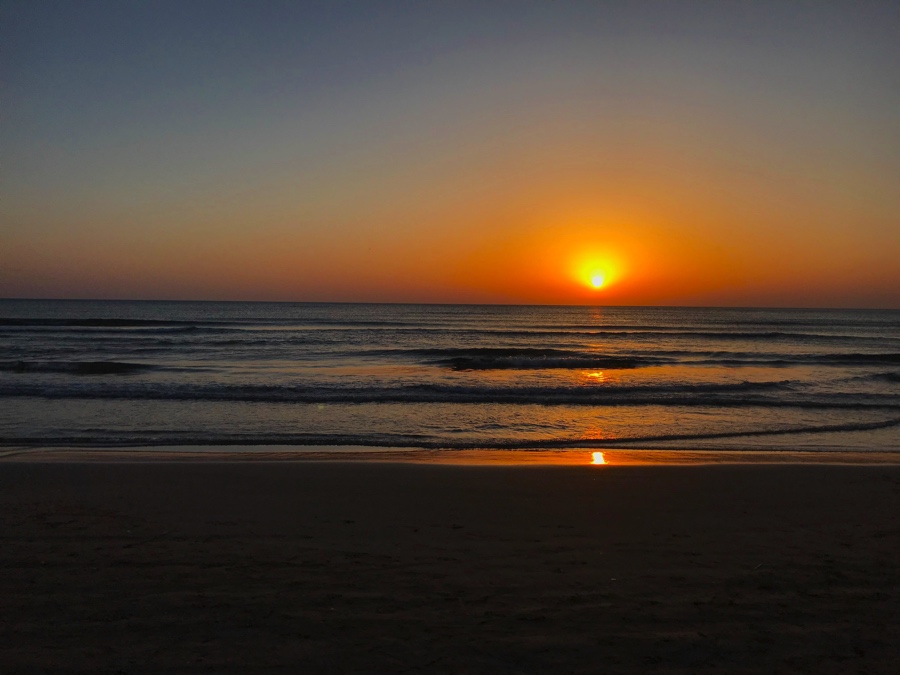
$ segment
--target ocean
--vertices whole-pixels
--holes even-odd
[[[662,448],[672,450],[723,450],[900,451],[900,311],[619,307],[481,306],[445,305],[1,300],[0,305],[0,444],[7,447],[264,446],[351,446],[458,449]]]

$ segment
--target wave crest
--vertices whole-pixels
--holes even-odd
[[[486,348],[479,348],[431,350],[423,350],[418,353],[431,358],[431,363],[458,371],[467,370],[496,370],[500,369],[521,370],[560,369],[631,369],[660,362],[648,357],[626,357],[578,351],[548,348]]]

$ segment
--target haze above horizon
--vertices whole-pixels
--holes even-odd
[[[893,2],[622,2],[416,3],[394,2],[130,2],[38,3],[13,0],[0,5],[3,177],[0,204],[0,297],[297,301],[900,308],[900,5]]]

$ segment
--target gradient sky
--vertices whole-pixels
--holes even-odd
[[[4,1],[0,5],[0,297],[470,302],[900,307],[900,2],[338,2],[182,2]],[[593,270],[607,276],[600,291],[586,283]]]

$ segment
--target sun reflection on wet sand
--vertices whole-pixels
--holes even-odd
[[[99,451],[80,448],[26,448],[0,453],[0,461],[31,461],[48,462],[95,461],[99,462],[126,461],[264,461],[373,462],[513,466],[587,466],[600,465],[611,467],[666,465],[808,463],[813,464],[900,464],[900,452],[739,451],[679,450],[662,450],[658,449],[593,451],[586,449],[556,450],[499,450],[495,449],[431,450],[404,448],[373,448],[354,446],[248,446],[210,447],[201,450],[194,446],[110,448]]]
[[[611,469],[632,466],[724,464],[813,463],[848,463],[853,464],[882,463],[895,464],[900,462],[900,453],[884,453],[836,452],[832,453],[777,451],[704,451],[647,449],[641,450],[606,450],[573,449],[569,450],[467,450],[441,451],[411,451],[406,455],[409,461],[432,463],[480,465],[576,466],[588,467],[603,466]]]

